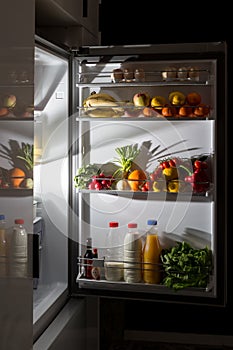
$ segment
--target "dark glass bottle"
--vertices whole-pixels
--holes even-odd
[[[84,260],[85,274],[85,278],[90,279],[92,279],[92,261],[93,257],[92,244],[92,238],[88,237],[90,238],[87,238],[86,243],[87,248],[85,253],[84,256]]]
[[[93,266],[92,268],[91,275],[92,273],[92,278],[98,280],[100,279],[100,267],[97,266]],[[93,248],[93,259],[98,259],[98,252],[97,248]],[[92,264],[95,265],[95,262]]]

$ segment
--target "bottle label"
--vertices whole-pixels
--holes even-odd
[[[85,272],[86,276],[85,277],[89,279],[92,279],[92,259],[85,259]]]
[[[92,267],[91,271],[91,275],[93,279],[98,280],[100,279],[100,268],[98,267]]]

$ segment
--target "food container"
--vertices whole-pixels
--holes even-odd
[[[106,280],[113,281],[119,281],[123,280],[124,272],[124,266],[123,262],[105,262],[104,267],[105,265],[105,276]]]

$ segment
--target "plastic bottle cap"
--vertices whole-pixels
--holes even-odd
[[[22,219],[15,219],[15,224],[24,224],[24,220]]]
[[[118,227],[119,225],[119,223],[117,222],[109,222],[109,227]]]
[[[0,214],[0,220],[5,220],[5,215],[4,214]]]
[[[137,223],[129,223],[128,226],[128,228],[137,228]]]
[[[147,225],[157,225],[157,220],[150,219],[147,221]]]

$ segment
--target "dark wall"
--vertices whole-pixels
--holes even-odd
[[[216,41],[230,39],[230,24],[232,20],[227,18],[231,12],[228,5],[219,3],[215,4],[210,2],[200,1],[185,2],[178,1],[174,2],[156,1],[148,1],[144,0],[140,2],[118,0],[115,5],[110,0],[102,0],[100,22],[100,29],[102,33],[102,45],[144,44],[171,43],[181,42],[210,41]]]
[[[232,86],[232,41],[230,27],[231,19],[229,19],[230,10],[224,5],[207,2],[187,2],[184,6],[181,2],[167,3],[155,1],[143,1],[139,4],[135,2],[124,0],[118,0],[114,8],[112,1],[106,0],[102,0],[100,21],[101,41],[101,45],[157,44],[162,43],[200,42],[217,41],[226,41],[228,45],[228,50],[229,54],[228,61],[228,95],[231,96]],[[185,306],[173,305],[165,305],[134,301],[124,302],[124,316],[122,320],[122,328],[143,330],[162,330],[182,332],[189,332],[194,330],[198,333],[223,334],[233,334],[233,327],[225,322],[228,317],[233,314],[232,306],[226,310],[220,309],[191,307],[187,309]],[[232,241],[232,219],[229,218],[229,245]],[[178,314],[183,321],[177,324],[175,320]],[[229,102],[229,121],[231,117],[230,113],[231,107]],[[232,192],[232,184],[229,184],[228,189]],[[229,149],[233,146],[229,143]],[[207,3],[208,7],[202,6]],[[131,4],[131,8],[127,5],[125,4]],[[120,301],[119,301],[116,308],[118,308]]]

